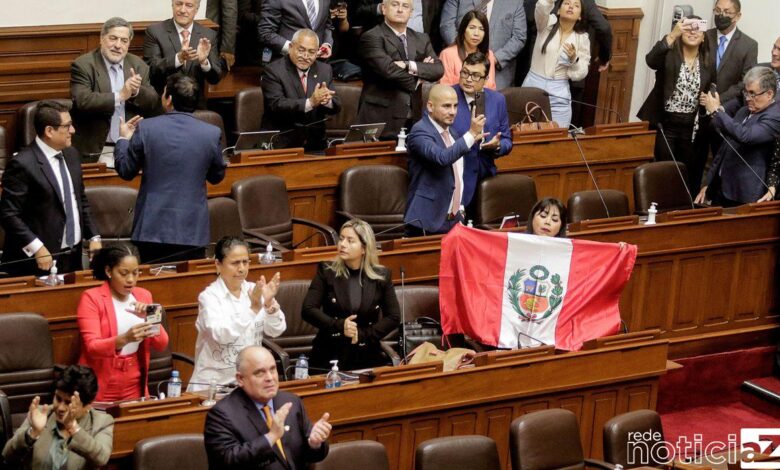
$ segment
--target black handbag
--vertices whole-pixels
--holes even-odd
[[[403,348],[404,335],[399,336],[399,343],[402,353],[405,351],[408,354],[421,344],[425,342],[429,342],[435,345],[441,345],[442,335],[442,331],[441,324],[433,318],[422,316],[411,322],[404,323],[406,346],[405,350]]]

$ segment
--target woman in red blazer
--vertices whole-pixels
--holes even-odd
[[[132,245],[120,244],[101,249],[93,258],[92,267],[94,277],[105,282],[100,286],[83,292],[78,308],[77,315],[81,339],[81,355],[78,363],[92,367],[98,379],[98,391],[95,401],[113,401],[135,399],[148,395],[147,382],[151,348],[162,350],[168,345],[168,333],[159,324],[159,332],[152,324],[145,322],[147,306],[153,302],[151,293],[147,290],[136,286],[139,273],[138,266],[138,253]]]

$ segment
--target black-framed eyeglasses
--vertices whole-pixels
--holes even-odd
[[[754,93],[750,91],[744,90],[742,92],[744,98],[747,99],[754,100],[770,91],[771,90],[767,89],[759,93]]]
[[[69,128],[73,126],[73,121],[57,125],[51,125],[50,127],[57,129],[65,127],[65,128]]]
[[[733,11],[726,9],[727,10],[722,10],[718,8],[714,8],[713,11],[714,15],[723,15],[732,18],[736,16],[739,12]]]
[[[470,79],[474,81],[479,81],[485,78],[485,75],[480,74],[476,73],[471,73],[465,70],[461,70],[460,73],[460,77],[464,79]]]

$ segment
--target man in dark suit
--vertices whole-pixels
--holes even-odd
[[[462,202],[465,158],[477,158],[470,154],[471,147],[482,140],[485,121],[484,114],[472,117],[469,129],[462,136],[452,127],[458,108],[458,98],[454,88],[443,85],[435,85],[430,91],[427,107],[428,114],[414,125],[407,140],[408,158],[409,184],[404,222],[408,224],[406,232],[408,236],[416,236],[433,233],[446,233],[457,223],[463,221],[464,208]]]
[[[262,65],[262,50],[259,46],[258,32],[258,28],[260,17],[262,0],[238,0],[238,29],[236,43],[236,60],[239,65]]]
[[[333,33],[333,27],[330,16],[330,0],[263,0],[258,28],[259,48],[269,47],[275,56],[287,55],[291,42],[292,37],[299,29],[311,29],[317,34],[321,47],[320,58],[327,59],[332,55]]]
[[[723,104],[739,96],[742,90],[742,79],[745,73],[757,64],[758,46],[756,41],[737,28],[737,24],[741,17],[741,0],[718,0],[714,8],[715,22],[716,27],[706,31],[706,38],[709,49],[714,55],[717,69],[717,90]]]
[[[221,80],[222,66],[217,45],[216,33],[194,21],[201,0],[172,0],[173,18],[149,26],[146,31],[143,51],[144,59],[150,68],[151,82],[160,96],[169,76],[176,73],[182,73],[195,79],[200,90],[198,108],[206,109],[205,82],[216,84]]]
[[[198,85],[192,77],[177,74],[169,77],[161,100],[167,114],[142,121],[139,115],[120,126],[120,138],[115,147],[116,171],[122,179],[131,180],[142,170],[142,178],[134,214],[132,240],[138,246],[142,261],[173,261],[205,258],[205,247],[209,242],[209,220],[207,204],[206,183],[217,184],[225,177],[225,165],[221,152],[221,131],[218,127],[201,121],[192,115],[197,103]]]
[[[71,146],[71,137],[74,131],[68,108],[56,102],[41,101],[35,110],[34,123],[37,136],[34,142],[10,159],[2,177],[2,195],[0,199],[0,220],[5,231],[5,240],[2,261],[9,264],[2,266],[1,270],[13,275],[43,274],[51,269],[52,261],[56,260],[59,273],[81,270],[81,239],[88,239],[90,251],[100,249],[100,239],[90,217],[89,203],[84,192],[80,156],[77,150]]]
[[[462,204],[468,208],[479,182],[486,178],[496,175],[495,159],[508,154],[513,147],[505,97],[500,93],[484,87],[489,65],[487,57],[482,52],[474,52],[465,58],[460,74],[459,84],[453,86],[457,94],[458,100],[457,114],[452,125],[453,129],[460,134],[465,134],[470,129],[472,116],[481,114],[485,116],[485,123],[484,127],[485,141],[478,145],[473,145],[464,161],[464,180]]]
[[[422,115],[421,81],[435,82],[440,79],[444,72],[441,62],[436,55],[427,35],[407,28],[412,10],[412,0],[386,0],[381,6],[385,21],[361,36],[358,51],[363,67],[363,85],[357,119],[357,123],[386,123],[382,136],[383,139],[395,139],[400,129],[408,126]]]
[[[210,469],[235,469],[304,470],[308,464],[324,460],[329,450],[327,440],[331,431],[329,413],[325,413],[313,426],[309,420],[300,399],[291,393],[279,391],[277,370],[274,358],[268,350],[259,346],[249,346],[239,353],[236,365],[236,379],[239,387],[217,403],[207,414],[204,431],[204,438]]]
[[[338,113],[341,108],[340,98],[330,88],[332,81],[332,71],[329,64],[316,60],[319,43],[316,33],[306,28],[294,33],[287,57],[283,57],[269,64],[264,70],[261,82],[265,108],[262,125],[263,129],[286,131],[290,132],[279,136],[275,144],[278,148],[303,146],[306,150],[321,150],[326,147],[325,122],[320,122],[328,116]]]
[[[221,57],[224,61],[225,65],[228,70],[233,66],[235,62],[236,36],[238,24],[238,5],[237,0],[207,0],[206,13],[206,17],[219,25],[219,35],[218,49]]]
[[[771,52],[771,58],[770,62],[757,65],[767,67],[772,69],[778,82],[778,92],[780,92],[780,38],[779,36],[773,45]]]
[[[424,33],[428,35],[434,49],[437,54],[441,51],[443,45],[440,33],[440,27],[441,11],[443,3],[441,0],[413,0],[412,14],[407,27],[419,33]],[[362,27],[363,31],[367,31],[380,23],[384,20],[381,9],[382,1],[372,0],[358,0],[349,4],[349,11],[350,25]]]
[[[159,112],[159,97],[149,81],[149,68],[142,59],[133,54],[128,54],[128,48],[133,36],[132,25],[122,18],[115,17],[106,21],[101,30],[100,47],[76,59],[71,66],[71,76],[70,83],[73,105],[72,115],[76,132],[73,138],[73,145],[85,156],[99,156],[101,161],[105,161],[113,167],[112,150],[103,147],[113,147],[119,136],[120,118],[129,119],[137,115],[150,117]]]

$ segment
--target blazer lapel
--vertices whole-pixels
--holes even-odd
[[[101,294],[103,301],[103,310],[108,313],[106,316],[108,320],[109,328],[109,333],[112,337],[117,335],[117,329],[116,312],[114,312],[114,307],[111,292],[108,283],[104,283],[101,287]],[[112,311],[114,314],[110,314]]]
[[[362,312],[370,312],[373,301],[376,288],[376,281],[370,279],[365,276],[363,276],[362,296],[360,310]]]
[[[387,40],[397,49],[401,56],[407,60],[411,60],[407,55],[404,49],[403,44],[400,38],[395,33],[387,24],[383,22],[382,25],[384,28],[384,33]],[[407,28],[407,44],[409,44],[409,31]]]
[[[51,186],[54,193],[58,195],[61,202],[64,201],[60,188],[52,168],[42,150],[38,146],[37,144],[33,143],[33,150],[35,153],[41,170]],[[64,211],[64,207],[61,203],[60,208]]]
[[[282,455],[278,447],[275,442],[272,447],[278,461],[283,464],[286,469],[291,469],[290,463],[288,461],[286,457]],[[282,406],[288,402],[280,398],[278,394],[272,401],[274,406],[274,410],[278,410]],[[282,446],[285,450],[285,455],[292,455],[289,450],[290,448],[285,441],[289,439],[287,431],[281,438]],[[288,425],[290,425],[291,417],[289,414],[286,423]],[[291,433],[292,431],[292,425],[291,427]]]
[[[172,46],[175,53],[181,50],[182,46],[180,37],[177,31],[174,21],[171,19],[167,25],[168,35]],[[192,45],[192,39],[189,44]]]
[[[737,53],[735,50],[739,46],[739,42],[741,37],[741,31],[737,28],[734,33],[731,39],[727,44],[726,50],[720,64],[722,69],[723,65],[730,62],[732,56]],[[716,53],[717,55],[717,48]]]
[[[99,49],[96,50],[93,58],[94,60],[94,68],[96,75],[97,92],[112,92],[111,80],[108,69],[106,67],[105,61]]]
[[[337,276],[334,276],[333,286],[335,295],[336,301],[341,312],[347,312],[352,315],[351,309],[349,303],[349,295],[348,280],[345,278]]]

